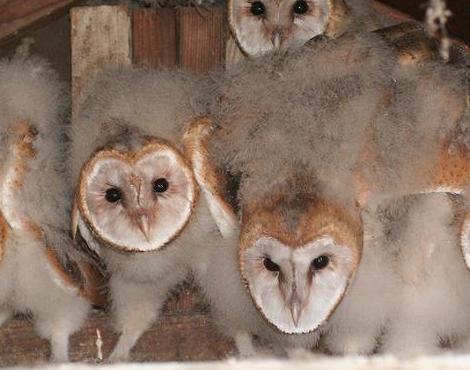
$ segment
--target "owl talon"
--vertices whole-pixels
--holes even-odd
[[[51,336],[51,361],[55,363],[64,363],[69,362],[68,349],[68,345],[69,341],[68,338],[68,334],[64,335],[63,333],[57,333]]]

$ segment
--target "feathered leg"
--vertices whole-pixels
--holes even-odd
[[[108,360],[111,362],[121,362],[129,360],[131,350],[141,336],[151,325],[157,318],[160,310],[165,300],[166,295],[158,294],[155,290],[155,284],[147,284],[130,282],[112,276],[110,283],[111,295],[114,299],[112,303],[116,330],[121,334],[115,347]]]
[[[40,335],[50,340],[51,346],[51,357],[54,362],[68,362],[68,356],[69,337],[79,328],[86,318],[89,306],[87,302],[82,299],[75,297],[67,297],[66,303],[59,299],[55,300],[56,306],[52,308],[49,303],[49,310],[41,310],[42,312],[37,314],[35,318],[36,327]]]
[[[325,342],[326,347],[334,354],[349,355],[368,355],[372,354],[377,345],[377,336],[380,334],[377,331],[377,327],[372,327],[368,325],[361,327],[358,325],[349,327],[343,326],[339,332],[334,330],[329,333],[326,341]]]
[[[257,352],[255,346],[254,346],[251,334],[246,332],[238,332],[234,337],[235,344],[237,348],[240,357],[245,358],[253,357],[255,356]]]
[[[392,354],[401,357],[406,357],[417,356],[425,354],[431,354],[440,352],[438,338],[435,331],[429,328],[412,321],[413,320],[402,320],[400,317],[399,321],[406,321],[401,325],[395,325],[389,333],[382,348],[382,352]]]

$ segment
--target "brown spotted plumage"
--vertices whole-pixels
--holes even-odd
[[[68,341],[70,334],[77,330],[86,317],[92,297],[84,294],[85,280],[75,280],[66,265],[67,261],[78,265],[87,259],[75,252],[68,230],[68,217],[70,202],[70,189],[67,184],[64,165],[65,149],[64,137],[66,125],[65,113],[67,102],[63,86],[45,61],[33,57],[17,55],[10,60],[0,60],[0,124],[1,138],[0,198],[2,253],[3,258],[0,267],[0,314],[2,322],[15,313],[32,313],[37,333],[51,342],[52,359],[65,362],[68,358]],[[49,302],[61,302],[54,305]]]

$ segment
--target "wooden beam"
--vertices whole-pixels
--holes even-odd
[[[127,6],[100,6],[96,7],[78,7],[71,10],[71,49],[72,73],[72,118],[82,98],[83,89],[95,74],[99,70],[106,66],[131,65],[131,25]]]
[[[179,21],[179,62],[181,67],[190,71],[198,73],[206,73],[210,70],[222,65],[224,61],[225,47],[225,20],[223,8],[217,7],[208,8],[208,9],[189,7],[185,8],[183,7],[178,9]]]
[[[465,42],[470,46],[470,5],[469,0],[449,0],[445,2],[452,13],[452,16],[447,23],[448,29],[453,36]],[[418,1],[402,0],[380,0],[380,2],[384,3],[395,9],[405,13],[417,20],[424,21],[427,2],[427,0]]]
[[[172,9],[165,9],[135,9],[133,12],[133,36],[133,62],[138,65],[154,68],[165,67],[174,67],[177,63],[177,32],[176,11]]]
[[[42,21],[59,12],[65,12],[77,0],[0,0],[0,41],[3,41],[12,37],[22,30]]]

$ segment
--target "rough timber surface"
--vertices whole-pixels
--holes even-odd
[[[226,35],[223,9],[219,7],[209,8],[208,9],[187,7],[178,9],[179,23],[179,63],[181,67],[190,71],[198,73],[205,73],[214,68],[223,65],[225,55],[225,39]]]
[[[139,340],[132,353],[132,359],[136,362],[163,361],[204,361],[221,359],[234,353],[233,344],[227,339],[222,337],[211,324],[207,308],[195,288],[186,287],[168,301],[161,317]],[[32,324],[25,318],[15,318],[4,324],[0,331],[0,366],[8,366],[42,364],[48,360],[50,354],[49,343],[35,334]],[[70,357],[72,361],[77,361],[91,363],[99,362],[98,349],[96,342],[98,329],[102,340],[102,352],[104,360],[109,355],[117,340],[117,334],[113,332],[111,322],[108,314],[101,310],[94,310],[82,328],[70,338]]]
[[[127,65],[131,63],[131,26],[129,12],[127,6],[101,6],[97,7],[78,7],[71,10],[71,26],[72,94],[73,98],[72,107],[72,113],[76,110],[83,88],[98,70],[105,66],[112,65]]]
[[[132,40],[133,50],[133,62],[138,65],[152,68],[167,67],[174,67],[177,63],[177,24],[176,11],[173,9],[135,9],[133,12]]]

